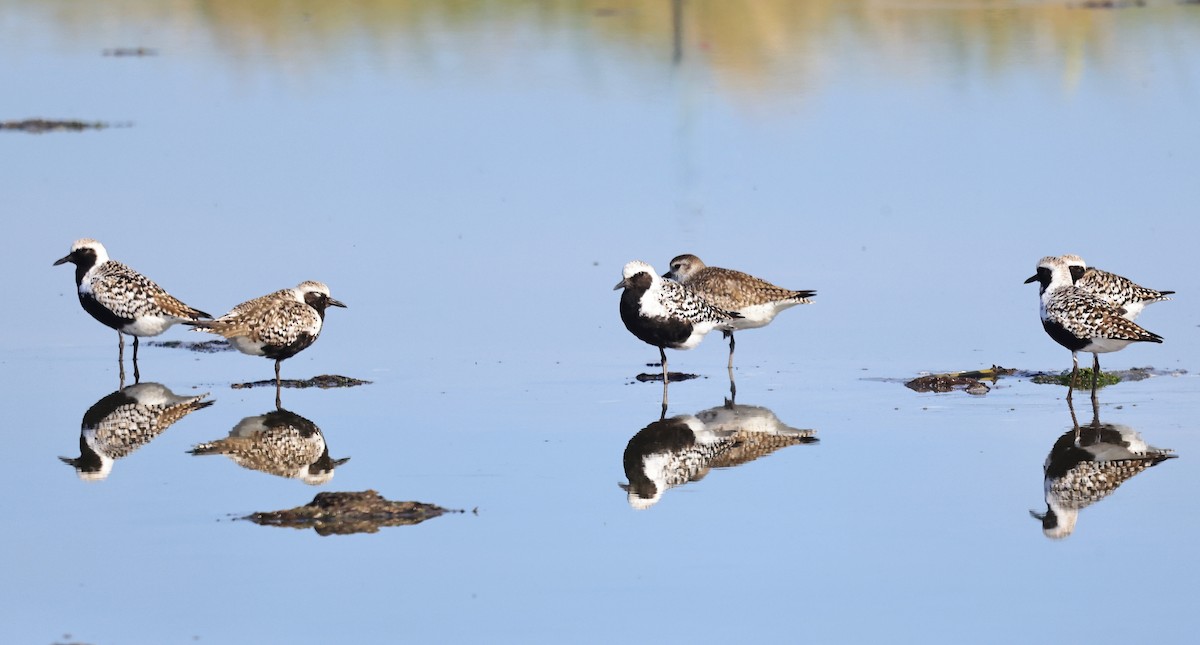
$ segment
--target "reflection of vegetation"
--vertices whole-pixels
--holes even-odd
[[[424,66],[490,65],[525,52],[538,57],[546,45],[565,37],[581,52],[602,58],[611,49],[669,64],[676,27],[681,31],[684,63],[702,64],[725,83],[745,89],[774,84],[796,87],[843,66],[853,70],[866,61],[906,77],[932,69],[984,67],[995,72],[1018,64],[1058,65],[1070,79],[1086,57],[1104,58],[1114,27],[1151,29],[1160,34],[1175,28],[1194,32],[1200,23],[1179,18],[1189,9],[1168,3],[1153,10],[1103,11],[1081,9],[1069,1],[957,0],[756,0],[747,3],[718,0],[553,0],[533,3],[513,0],[366,0],[351,3],[314,0],[163,2],[156,0],[92,3],[63,0],[0,0],[0,7],[44,14],[69,37],[74,33],[102,29],[116,19],[149,35],[150,42],[116,44],[158,47],[168,56],[173,43],[195,43],[197,34],[208,35],[220,51],[239,60],[281,65],[296,72],[329,66],[328,58],[363,54],[376,65],[393,61]],[[1137,62],[1123,56],[1148,56],[1146,52],[1126,51],[1120,60],[1137,70]]]
[[[1046,374],[1035,376],[1032,381],[1041,384],[1051,384],[1067,386],[1071,384],[1072,370],[1065,370],[1058,374]],[[1077,380],[1075,384],[1075,389],[1084,390],[1090,390],[1092,386],[1093,369],[1081,367],[1078,371]],[[1100,371],[1096,387],[1103,387],[1121,382],[1122,378],[1119,373]]]

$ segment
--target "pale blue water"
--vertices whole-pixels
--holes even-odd
[[[238,11],[239,4],[104,4],[0,2],[0,120],[40,117],[130,122],[132,127],[81,133],[0,133],[7,275],[17,277],[0,341],[9,465],[4,471],[3,641],[98,643],[681,641],[954,642],[1188,640],[1196,631],[1196,432],[1200,281],[1192,267],[1200,144],[1200,7],[1162,2],[1139,10],[1093,11],[1049,4],[813,3],[805,10],[763,2],[758,12],[685,1],[682,62],[672,63],[669,4],[392,3],[358,9],[306,3]],[[320,426],[332,456],[352,458],[319,488],[185,452],[274,407],[272,391],[228,386],[272,376],[271,362],[235,353],[201,354],[143,346],[142,379],[215,400],[114,466],[104,482],[82,483],[57,456],[77,457],[82,414],[118,387],[112,334],[78,308],[70,269],[50,264],[86,235],[190,304],[217,314],[245,299],[314,278],[350,307],[331,311],[319,342],[282,366],[285,378],[340,373],[374,382],[348,390],[284,390],[284,406]],[[788,426],[815,429],[818,439],[669,490],[647,511],[629,507],[621,456],[632,436],[659,418],[661,386],[632,380],[658,353],[622,328],[612,287],[630,258],[665,265],[683,251],[818,295],[816,304],[787,311],[768,328],[738,334],[737,403],[768,407]],[[1102,356],[1104,367],[1153,366],[1190,372],[1101,390],[1101,416],[1179,453],[1081,513],[1073,536],[1051,542],[1027,511],[1043,509],[1042,460],[1071,421],[1060,389],[1008,378],[986,396],[916,394],[887,379],[997,364],[1039,371],[1069,367],[1069,355],[1039,328],[1035,286],[1022,284],[1042,255],[1068,253],[1178,295],[1138,319],[1167,342]],[[319,490],[366,490],[468,511],[373,534],[328,537],[231,519],[304,504]],[[670,353],[671,368],[704,377],[671,385],[669,417],[714,408],[728,392],[725,344],[714,335],[694,351]],[[154,47],[153,58],[103,57],[104,48]],[[161,339],[195,337],[175,328]]]

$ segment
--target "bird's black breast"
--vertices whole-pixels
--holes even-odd
[[[646,474],[643,467],[645,458],[656,453],[678,453],[695,445],[695,434],[685,422],[673,418],[653,422],[640,431],[631,438],[623,455],[623,466],[631,487],[642,499],[648,499],[654,496],[657,491],[657,486]]]
[[[645,293],[645,289],[626,288],[621,297],[620,306],[621,318],[628,330],[638,338],[649,344],[660,347],[677,347],[683,343],[691,336],[693,328],[692,323],[676,318],[652,318],[641,315],[639,299]]]
[[[1057,322],[1046,320],[1042,320],[1043,326],[1046,332],[1050,337],[1061,345],[1073,352],[1079,351],[1090,343],[1090,339],[1077,337]]]
[[[310,346],[316,340],[317,336],[306,332],[300,332],[294,341],[285,344],[271,345],[265,345],[263,348],[263,353],[265,357],[275,360],[283,360],[291,357]]]
[[[79,299],[82,306],[92,317],[103,324],[119,331],[126,326],[133,323],[133,319],[121,317],[117,315],[97,301],[92,295],[79,292]]]

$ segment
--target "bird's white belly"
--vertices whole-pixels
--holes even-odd
[[[254,341],[244,336],[236,336],[228,339],[231,345],[239,351],[246,354],[260,356],[264,355],[262,343]]]
[[[1086,346],[1079,351],[1094,353],[1104,353],[1118,351],[1126,347],[1134,341],[1103,338],[1095,338]]]
[[[143,316],[137,318],[131,323],[125,326],[120,330],[124,333],[140,337],[153,336],[159,335],[178,322],[176,318],[160,316]]]
[[[800,303],[788,302],[779,303],[773,302],[758,305],[754,305],[737,310],[743,317],[729,321],[725,327],[734,330],[759,328],[768,325],[778,313],[783,310]]]

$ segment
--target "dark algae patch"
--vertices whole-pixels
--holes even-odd
[[[1017,370],[993,365],[992,367],[980,370],[974,370],[958,372],[926,375],[905,382],[905,386],[917,392],[934,392],[943,393],[961,389],[969,394],[982,395],[990,391],[990,387],[982,381],[987,380],[995,382],[1001,376],[1006,376],[1015,374]]]
[[[234,348],[225,340],[210,340],[208,341],[149,341],[147,344],[152,346],[176,349],[185,349],[191,351],[202,353],[214,353],[226,351],[233,351]]]
[[[700,375],[687,373],[673,372],[669,372],[668,377],[669,382],[683,381],[700,378]],[[640,382],[659,381],[663,381],[663,376],[660,371],[659,373],[640,373],[635,378]]]
[[[78,120],[61,120],[36,118],[14,121],[0,121],[0,130],[20,131],[35,134],[62,131],[72,131],[77,132],[92,129],[103,129],[111,127],[122,127],[122,125],[115,125],[103,122],[89,122]],[[130,124],[122,124],[126,127]]]
[[[322,492],[317,494],[309,504],[288,510],[255,513],[242,518],[261,525],[306,529],[311,528],[321,535],[344,535],[358,533],[376,533],[380,527],[414,525],[449,512],[460,513],[434,505],[411,501],[400,502],[387,500],[374,490],[358,492]]]
[[[280,383],[281,387],[301,389],[316,387],[323,389],[352,387],[371,383],[371,381],[357,379],[350,377],[338,375],[319,375],[308,379],[301,380],[293,379],[282,379]],[[273,379],[231,384],[231,388],[238,389],[261,387],[275,387],[276,383]]]
[[[1186,374],[1186,370],[1161,370],[1150,367],[1137,367],[1127,370],[1106,371],[1100,370],[1097,386],[1102,387],[1125,381],[1138,381],[1157,376],[1175,376]],[[1030,374],[1031,379],[1034,383],[1064,386],[1070,385],[1071,379],[1071,369],[1060,372],[1043,372]],[[1090,390],[1092,383],[1092,368],[1080,368],[1075,386],[1079,390]]]

